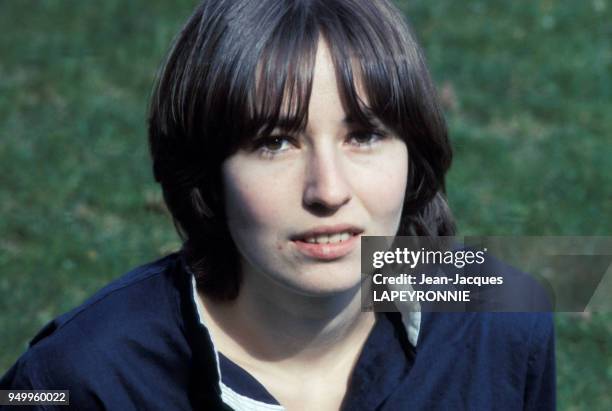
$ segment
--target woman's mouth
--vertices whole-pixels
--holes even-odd
[[[344,232],[342,233],[338,233],[329,235],[325,234],[321,235],[306,237],[304,240],[305,242],[315,244],[313,243],[320,244],[334,244],[342,242],[347,240],[354,235],[348,232]]]
[[[324,227],[319,227],[308,231],[293,237],[292,240],[299,252],[308,257],[326,261],[339,259],[349,254],[360,244],[359,239],[363,230],[359,228],[351,226],[343,225],[344,226]]]

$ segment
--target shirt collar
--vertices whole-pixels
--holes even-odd
[[[221,371],[221,361],[225,360],[217,349],[213,337],[209,334],[213,349],[222,402],[237,411],[283,411],[286,409],[278,404],[273,404],[256,399],[240,394],[230,387],[223,375]],[[401,316],[402,324],[406,331],[406,335],[408,340],[415,348],[417,344],[421,322],[421,313],[407,307],[398,306]],[[197,292],[195,277],[191,274],[192,292],[192,296],[197,312],[197,317],[200,324],[206,329],[208,329],[204,320],[204,309]],[[263,387],[264,392],[263,396],[268,393]]]

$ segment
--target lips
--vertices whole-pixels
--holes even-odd
[[[322,226],[303,232],[292,237],[291,240],[299,252],[308,257],[326,261],[339,259],[349,254],[356,248],[359,243],[359,239],[364,230],[358,227],[345,224],[332,226]]]

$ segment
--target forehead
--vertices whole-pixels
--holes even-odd
[[[326,41],[322,39],[320,39],[317,45],[317,49],[315,59],[315,63],[313,69],[313,82],[312,87],[317,90],[317,92],[328,95],[338,94],[338,84],[336,74],[336,69]]]
[[[313,69],[312,88],[309,102],[307,128],[313,130],[326,125],[335,125],[339,123],[347,124],[355,122],[355,116],[351,115],[345,104],[345,98],[342,94],[341,84],[338,80],[337,69],[335,65],[328,45],[326,41],[322,39],[318,42],[315,63]],[[359,100],[363,102],[365,112],[368,100],[359,84],[359,79],[356,80],[355,88]],[[353,70],[355,66],[353,63]]]
[[[347,62],[341,56],[335,55],[325,36],[320,36],[312,49],[305,51],[301,59],[296,59],[300,64],[291,65],[293,72],[287,72],[285,77],[281,82],[283,86],[282,90],[278,89],[278,83],[265,72],[269,62],[264,60],[258,63],[258,77],[255,84],[256,88],[255,117],[259,119],[261,127],[270,130],[280,128],[296,131],[312,127],[313,123],[325,120],[333,120],[348,123],[362,122],[368,125],[375,121],[376,116],[368,106],[368,98],[363,86],[358,63],[353,59]],[[347,77],[350,82],[347,86]],[[276,93],[271,92],[276,89]]]

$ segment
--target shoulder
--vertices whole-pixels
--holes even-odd
[[[553,314],[549,312],[465,312],[461,313],[423,313],[421,331],[418,344],[447,344],[455,340],[462,345],[496,344],[498,349],[506,346],[514,352],[521,347],[528,351],[554,336],[554,327]]]
[[[177,255],[171,255],[152,263],[138,267],[106,286],[78,307],[50,322],[35,336],[26,352],[0,381],[0,386],[13,388],[70,389],[72,395],[93,395],[98,392],[111,392],[115,388],[129,383],[143,372],[152,372],[161,367],[176,369],[188,355],[188,346],[182,334],[182,320],[180,302],[181,289],[187,286],[185,278],[180,278],[180,261]]]
[[[552,312],[530,312],[508,313],[499,312],[501,313],[480,313],[480,320],[483,324],[480,329],[482,333],[481,338],[485,338],[488,334],[488,343],[498,344],[508,350],[511,355],[518,353],[523,353],[527,359],[529,365],[533,357],[550,346],[554,346],[554,321]]]
[[[177,255],[171,255],[154,262],[135,268],[104,287],[79,306],[55,319],[45,326],[30,342],[31,352],[62,347],[76,340],[106,347],[111,346],[121,337],[127,337],[145,329],[153,323],[165,321],[169,318],[178,318],[178,299],[177,279],[173,278]],[[162,315],[162,319],[157,318]]]
[[[422,360],[433,361],[455,367],[461,364],[475,372],[494,378],[512,376],[516,379],[513,384],[517,387],[523,386],[525,379],[534,369],[539,368],[541,372],[550,367],[551,358],[554,366],[554,325],[552,313],[546,312],[518,313],[470,313],[423,313],[421,329],[417,348]]]
[[[419,405],[414,409],[450,409],[458,403],[468,404],[471,409],[489,409],[497,407],[500,402],[516,404],[516,408],[545,410],[554,409],[555,393],[554,327],[552,314],[547,312],[517,313],[470,312],[456,313],[428,313],[424,312],[410,381],[423,381],[422,390],[412,401]],[[436,398],[442,403],[433,403],[431,398]]]

